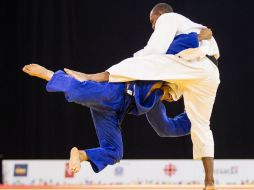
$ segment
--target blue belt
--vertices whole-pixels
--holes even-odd
[[[119,121],[119,126],[121,127],[124,117],[125,119],[126,114],[130,112],[130,111],[135,105],[134,91],[135,87],[135,82],[133,81],[131,82],[126,84],[126,92],[124,100],[124,104],[123,109],[120,111],[119,116],[120,114]]]

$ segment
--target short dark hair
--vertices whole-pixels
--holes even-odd
[[[155,5],[152,10],[155,14],[158,13],[168,13],[173,12],[173,10],[172,6],[168,5],[170,4],[164,3],[159,3]]]

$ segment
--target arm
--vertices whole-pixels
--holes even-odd
[[[207,42],[205,41],[210,41],[212,38],[213,33],[212,33],[211,29],[207,28],[203,28],[198,35],[198,41],[200,42],[201,46],[198,48],[193,47],[189,48],[188,48],[177,53],[177,56],[182,58],[183,59],[187,61],[190,61],[203,58],[207,54],[208,54],[209,49],[206,49],[210,47],[209,46],[205,46],[203,45]]]
[[[185,112],[173,118],[168,117],[166,111],[166,109],[164,105],[160,100],[154,107],[153,109],[146,114],[146,116],[149,122],[152,127],[157,133],[159,136],[164,137],[175,137],[184,136],[190,134],[191,123],[190,122]]]
[[[174,38],[176,34],[178,26],[178,22],[176,17],[172,14],[165,14],[161,16],[160,16],[156,23],[155,28],[155,29],[148,42],[146,46],[141,50],[134,54],[134,56],[142,56],[152,54],[165,54],[167,50]]]
[[[161,16],[160,16],[155,26],[155,30],[151,36],[146,46],[142,49],[135,53],[134,52],[134,57],[137,56],[143,56],[151,54],[165,54],[173,41],[176,35],[178,26],[179,26],[178,21],[179,23],[178,18],[176,15],[170,14],[165,14]],[[198,41],[206,40],[210,40],[211,39],[213,34],[211,29],[207,28],[203,28],[198,35]]]

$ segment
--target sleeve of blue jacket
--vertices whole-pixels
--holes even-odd
[[[146,116],[150,124],[159,136],[164,137],[175,137],[184,136],[190,134],[191,123],[190,122],[185,112],[173,118],[168,117],[166,111],[165,105],[160,101],[147,113],[146,112]]]

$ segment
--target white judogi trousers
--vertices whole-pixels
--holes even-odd
[[[136,80],[160,80],[176,84],[175,93],[183,93],[185,108],[192,125],[191,130],[191,137],[193,144],[193,155],[194,159],[200,159],[203,157],[214,157],[214,143],[212,131],[210,129],[210,119],[215,99],[218,86],[220,82],[218,67],[206,57],[198,61],[189,62],[177,57],[178,56],[160,54],[156,55],[141,56],[129,58],[111,67],[107,70],[110,74],[109,82],[124,82]]]

